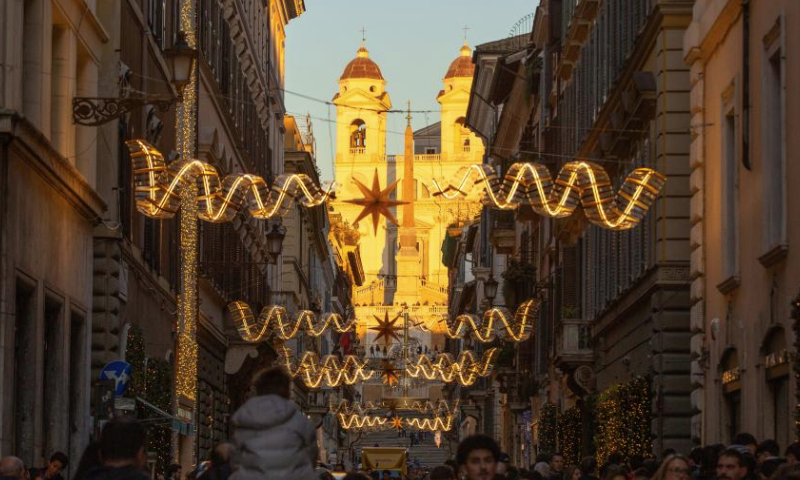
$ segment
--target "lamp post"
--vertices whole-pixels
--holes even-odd
[[[490,273],[488,279],[484,281],[484,296],[489,300],[490,306],[493,306],[493,301],[496,297],[497,294],[498,282],[494,279],[493,274]]]
[[[169,109],[174,102],[183,102],[183,90],[190,82],[191,76],[197,59],[198,51],[190,46],[187,42],[185,32],[180,32],[173,47],[164,51],[170,73],[170,82],[178,95],[165,94],[157,95],[140,95],[121,97],[73,97],[73,121],[77,124],[87,126],[97,126],[102,125],[145,105],[153,105],[163,112]]]
[[[274,223],[269,233],[266,234],[268,251],[271,257],[272,263],[277,263],[278,258],[282,251],[282,245],[286,234],[285,231],[279,223]]]

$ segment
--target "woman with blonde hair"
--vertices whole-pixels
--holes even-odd
[[[677,454],[673,454],[666,457],[654,475],[651,480],[689,480],[691,476],[690,464],[688,458],[683,455]]]

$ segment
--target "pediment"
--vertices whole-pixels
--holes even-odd
[[[390,109],[392,105],[388,93],[384,92],[381,96],[376,98],[373,94],[361,89],[351,89],[346,92],[337,94],[333,99],[333,103],[337,105],[360,106],[381,107],[384,109]]]
[[[455,101],[461,101],[468,102],[470,95],[470,91],[467,89],[462,87],[458,87],[448,91],[444,92],[436,98],[441,103],[444,101],[452,102]]]

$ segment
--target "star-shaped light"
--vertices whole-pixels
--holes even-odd
[[[382,378],[383,382],[391,387],[397,385],[399,382],[399,371],[392,362],[384,360],[382,363],[382,371],[383,369]]]
[[[394,224],[399,224],[389,208],[408,203],[404,201],[390,200],[391,193],[396,189],[399,179],[395,181],[382,190],[380,187],[377,168],[374,173],[373,183],[371,189],[366,186],[358,180],[354,178],[353,179],[363,196],[361,199],[345,200],[345,202],[357,205],[364,207],[354,223],[358,222],[369,215],[371,215],[374,229],[376,235],[381,214]]]
[[[391,420],[391,427],[397,430],[402,430],[403,428],[403,420],[402,418],[398,416],[394,416]]]
[[[369,330],[377,331],[378,333],[374,341],[377,343],[379,339],[384,338],[384,343],[387,347],[391,342],[392,337],[400,343],[400,339],[396,332],[403,329],[403,327],[395,326],[395,324],[401,316],[399,314],[393,319],[389,321],[388,310],[385,314],[385,319],[381,320],[378,316],[372,315],[378,321],[378,326],[374,327],[369,327]]]

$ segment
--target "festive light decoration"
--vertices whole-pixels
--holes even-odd
[[[491,342],[497,334],[502,338],[520,342],[528,339],[535,327],[535,323],[541,304],[540,300],[533,299],[523,302],[512,316],[508,309],[495,307],[484,312],[482,319],[473,314],[463,314],[456,317],[454,321],[447,323],[446,334],[451,338],[463,338],[465,329],[474,334],[477,339],[482,342]]]
[[[546,402],[541,408],[539,413],[537,429],[538,451],[545,453],[554,453],[556,450],[557,434],[556,434],[558,411],[556,406],[550,402]]]
[[[637,377],[626,383],[614,385],[600,394],[595,412],[597,416],[597,428],[594,442],[597,446],[597,457],[600,464],[604,464],[612,452],[620,452],[627,460],[633,456],[647,456],[652,450],[652,441],[650,433],[651,425],[651,390],[649,377]]]
[[[558,450],[563,454],[566,464],[577,465],[581,462],[582,432],[582,410],[577,406],[573,406],[562,413],[558,415],[557,428]]]
[[[398,416],[394,416],[391,420],[391,427],[399,431],[403,429],[403,420],[402,418]]]
[[[388,346],[391,342],[392,338],[399,342],[400,338],[396,332],[404,330],[404,327],[398,326],[394,326],[401,317],[400,313],[391,320],[389,320],[389,315],[387,311],[383,320],[379,317],[374,315],[373,316],[378,323],[378,326],[374,327],[369,327],[369,330],[377,331],[378,333],[374,340],[377,343],[382,337],[385,345]]]
[[[337,406],[330,405],[329,410],[334,413],[343,413],[347,415],[359,414],[363,415],[369,412],[382,410],[399,411],[412,411],[418,413],[429,414],[443,416],[453,416],[458,412],[459,402],[457,399],[452,408],[443,398],[434,403],[430,401],[415,401],[409,404],[406,399],[401,403],[390,401],[383,401],[377,404],[372,402],[361,403],[357,402],[351,404],[345,400],[341,401]]]
[[[395,386],[399,384],[400,376],[400,371],[396,368],[394,363],[384,359],[381,363],[382,367],[382,372],[381,377],[384,383],[390,386]]]
[[[400,417],[395,417],[390,419],[383,416],[351,414],[340,413],[338,416],[341,428],[346,430],[353,429],[380,429],[389,427],[394,429],[394,419]],[[445,417],[436,416],[431,418],[404,418],[400,419],[402,429],[404,424],[407,428],[412,428],[420,430],[427,430],[433,432],[438,430],[443,431],[448,431],[452,429],[454,417],[451,416]]]
[[[508,170],[502,182],[492,166],[484,164],[463,167],[455,176],[461,180],[443,187],[434,180],[434,187],[438,190],[435,194],[451,199],[467,195],[476,184],[481,184],[485,194],[484,203],[500,209],[514,209],[521,205],[528,205],[539,215],[555,218],[561,218],[571,216],[580,203],[588,220],[601,227],[613,230],[623,230],[633,228],[644,216],[666,181],[666,177],[649,168],[637,168],[628,175],[615,196],[608,174],[600,165],[587,161],[575,161],[565,164],[554,182],[547,167],[538,163],[514,163]]]
[[[297,313],[294,320],[289,320],[289,315],[284,307],[276,305],[269,305],[263,308],[256,319],[248,304],[242,301],[233,301],[227,307],[228,315],[236,326],[242,339],[248,342],[258,342],[273,334],[282,340],[286,341],[296,337],[301,331],[315,337],[322,335],[329,327],[339,333],[343,333],[353,330],[355,326],[355,319],[344,320],[342,316],[334,313],[325,313],[318,318],[313,311],[304,310]]]
[[[298,194],[302,194],[301,204],[309,208],[320,205],[333,197],[333,184],[321,189],[306,174],[283,174],[277,177],[271,189],[262,177],[249,174],[230,174],[221,179],[215,166],[185,155],[167,165],[161,153],[142,139],[126,141],[132,158],[137,210],[148,217],[162,219],[174,217],[179,208],[186,208],[189,203],[196,204],[198,218],[209,222],[218,223],[231,221],[245,204],[254,218],[266,219],[287,214],[292,206],[291,202]],[[202,189],[202,195],[190,196],[190,202],[185,201],[182,188],[193,185],[198,190]]]
[[[363,195],[362,199],[344,200],[344,202],[364,207],[353,223],[357,223],[362,219],[370,215],[371,217],[375,235],[377,232],[380,216],[384,216],[389,221],[396,225],[399,223],[389,209],[399,205],[407,204],[409,202],[393,200],[390,199],[391,193],[396,189],[399,179],[388,185],[385,189],[381,189],[377,168],[374,173],[373,183],[371,189],[367,187],[357,179],[352,178]]]
[[[406,365],[406,372],[413,378],[423,377],[428,380],[440,380],[446,383],[457,381],[464,386],[469,386],[475,383],[478,378],[488,376],[491,371],[492,363],[498,352],[499,348],[491,348],[485,352],[481,360],[476,360],[475,354],[471,351],[463,351],[459,354],[458,361],[454,360],[452,355],[448,353],[438,355],[434,362],[426,355],[421,355],[415,364]]]
[[[293,362],[292,353],[287,347],[282,347],[281,352],[285,365],[293,377],[301,377],[305,385],[310,388],[331,387],[337,387],[343,384],[351,385],[372,378],[374,372],[365,369],[368,362],[360,360],[352,355],[347,355],[341,360],[336,355],[327,355],[321,358],[314,352],[304,352],[299,361]]]

